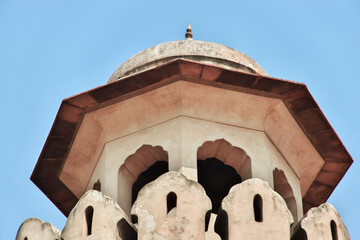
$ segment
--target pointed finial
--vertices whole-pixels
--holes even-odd
[[[186,39],[192,39],[193,36],[190,23],[189,23],[187,27],[187,31],[185,35]]]

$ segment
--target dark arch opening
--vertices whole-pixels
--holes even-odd
[[[28,240],[27,236],[26,238],[25,236],[24,240]]]
[[[138,219],[137,215],[133,215],[135,214],[131,215],[131,221],[133,224],[137,224],[138,223]]]
[[[87,227],[87,236],[91,235],[92,233],[92,228],[93,216],[94,210],[92,206],[90,206],[86,208],[85,212]]]
[[[334,220],[333,219],[330,223],[331,230],[332,240],[338,240],[337,226]]]
[[[134,183],[132,187],[132,205],[136,200],[138,193],[141,189],[143,187],[148,183],[155,180],[156,179],[163,174],[167,172],[168,172],[168,162],[162,161],[157,161],[152,165],[145,171],[140,174],[137,179]]]
[[[299,224],[295,226],[293,235],[291,236],[291,240],[308,240],[307,235],[304,229],[302,229],[300,224]]]
[[[167,196],[167,213],[168,215],[170,211],[174,208],[176,208],[177,204],[177,196],[174,192],[170,192]]]
[[[208,231],[210,219],[211,217],[211,210],[208,210],[205,215],[205,232]]]
[[[231,187],[236,184],[241,183],[241,178],[240,176],[233,167],[227,165],[215,158],[209,158],[205,160],[197,160],[198,170],[198,181],[204,188],[208,197],[209,197],[212,203],[212,213],[217,214],[221,205],[221,202],[228,193]]]
[[[118,233],[121,239],[124,240],[136,240],[137,238],[137,234],[136,230],[134,230],[128,222],[123,218],[122,218],[117,224]]]
[[[220,236],[221,240],[228,240],[229,227],[228,224],[228,216],[226,212],[220,208],[215,222],[215,232]]]
[[[263,220],[263,202],[261,197],[258,193],[254,198],[253,201],[254,217],[256,222],[262,222]]]

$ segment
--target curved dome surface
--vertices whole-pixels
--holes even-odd
[[[175,59],[180,58],[201,62],[226,68],[228,69],[263,75],[267,75],[267,73],[252,59],[243,53],[229,47],[217,43],[188,39],[186,40],[167,42],[149,48],[135,55],[122,64],[112,75],[107,82],[112,82],[127,76],[150,69]]]

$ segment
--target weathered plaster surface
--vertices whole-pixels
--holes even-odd
[[[16,240],[25,240],[23,239],[32,240],[47,240],[51,239],[55,240],[60,240],[60,231],[48,222],[44,222],[41,220],[37,218],[29,218],[22,223],[17,233]]]
[[[132,214],[137,216],[138,220],[138,239],[144,240],[151,239],[168,239],[205,240],[205,215],[211,208],[211,203],[204,190],[199,183],[189,180],[179,173],[171,171],[161,176],[154,181],[146,185],[139,193],[136,201],[131,210]],[[176,206],[169,212],[167,212],[167,195],[172,192],[176,194]]]
[[[129,226],[135,230],[131,222],[127,216],[114,200],[95,190],[90,190],[84,194],[69,215],[65,226],[60,236],[65,240],[95,239],[120,239],[119,234],[118,223],[123,219],[127,222]],[[93,208],[92,220],[91,223],[87,222],[86,215],[86,210],[89,206]],[[92,225],[92,233],[88,235],[87,228],[88,223]]]
[[[150,69],[178,58],[198,61],[223,67],[227,69],[238,70],[251,73],[257,73],[263,75],[267,75],[265,71],[252,59],[243,53],[229,47],[219,44],[210,42],[195,40],[185,40],[181,41],[174,41],[160,44],[147,49],[137,54],[122,64],[112,75],[108,81],[109,82],[115,81],[122,77],[128,76],[136,73]]]
[[[187,240],[191,239],[198,240],[206,240],[271,239],[275,240],[290,239],[290,228],[293,218],[283,198],[270,187],[266,182],[255,178],[249,179],[232,187],[229,193],[222,201],[222,207],[218,215],[212,214],[208,219],[211,202],[200,184],[187,178],[178,172],[171,171],[160,176],[156,180],[145,185],[140,191],[131,211],[135,224],[131,223],[129,218],[113,199],[109,198],[99,191],[91,190],[85,193],[70,213],[65,226],[61,232],[51,225],[35,218],[26,219],[19,229],[16,240],[61,240],[101,240],[105,239],[112,240]],[[296,227],[291,240],[349,240],[350,238],[346,228],[334,207],[329,204],[323,204],[319,207],[311,209]],[[261,197],[260,209],[255,207],[254,199],[257,195]],[[169,202],[169,195],[176,196]],[[88,215],[89,206],[94,210]],[[261,211],[261,219],[255,217]],[[335,228],[330,226],[332,221]],[[334,239],[334,230],[337,234]]]
[[[277,240],[290,238],[290,226],[293,221],[293,218],[284,201],[279,194],[274,191],[267,183],[259,179],[250,179],[232,187],[228,195],[222,202],[222,208],[226,213],[228,217],[228,240],[245,239],[277,239]],[[254,197],[258,194],[262,199],[262,221],[260,222],[255,221],[254,212]]]
[[[329,203],[325,203],[317,207],[310,209],[300,222],[295,229],[294,236],[299,236],[298,238],[294,237],[293,240],[297,240],[306,239],[302,236],[304,236],[303,229],[305,232],[307,237],[306,240],[325,240],[329,239],[338,240],[350,240],[350,236],[346,227],[335,208]],[[331,229],[331,221],[334,221],[335,225]],[[333,238],[332,233],[337,236]]]

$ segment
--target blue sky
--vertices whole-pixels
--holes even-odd
[[[356,0],[320,0],[316,1],[300,0],[210,1],[172,1],[166,0],[144,1],[67,1],[38,1],[0,0],[0,110],[0,161],[0,184],[3,194],[0,200],[0,239],[14,239],[19,226],[28,217],[38,217],[62,230],[66,219],[36,186],[29,179],[48,134],[62,99],[106,83],[107,79],[120,64],[133,55],[151,46],[164,42],[183,39],[187,22],[191,22],[195,39],[220,43],[244,52],[260,64],[271,76],[305,83],[355,161],[328,201],[337,208],[353,239],[360,239],[360,229],[357,224],[360,211],[359,164],[360,82],[359,73],[360,57],[360,2]]]

